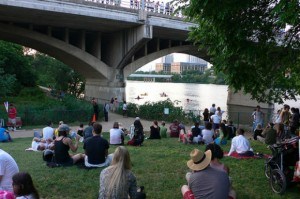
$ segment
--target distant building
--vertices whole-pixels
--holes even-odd
[[[156,66],[156,70],[154,71],[158,72],[163,71],[163,72],[168,74],[171,73],[176,73],[180,74],[184,71],[188,71],[186,70],[192,71],[190,70],[195,71],[201,72],[203,73],[207,68],[207,63],[198,63],[180,62],[174,62],[170,64],[166,63],[157,63]]]
[[[163,71],[163,73],[170,74],[171,72],[171,63],[157,63],[155,68],[155,72],[157,72],[157,73],[161,71]]]

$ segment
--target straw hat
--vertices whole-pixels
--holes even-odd
[[[198,171],[205,169],[210,163],[211,161],[211,155],[212,155],[210,150],[207,150],[204,154],[203,152],[198,150],[199,149],[195,149],[190,153],[191,161],[190,159],[187,163],[187,165],[191,170]]]

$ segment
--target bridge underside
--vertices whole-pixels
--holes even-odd
[[[33,7],[44,2],[38,1],[33,1],[37,3],[31,8],[23,8],[5,5],[0,4],[0,39],[20,44],[32,48],[49,55],[63,62],[78,72],[86,78],[85,96],[90,97],[95,97],[103,99],[109,99],[113,96],[123,99],[125,95],[125,85],[124,81],[126,77],[144,65],[156,59],[171,53],[184,53],[196,56],[204,59],[208,59],[206,52],[199,52],[191,43],[186,41],[188,30],[179,27],[184,26],[185,22],[176,19],[169,16],[164,19],[156,16],[148,15],[142,11],[130,10],[123,14],[120,12],[113,12],[107,8],[103,9],[98,7],[91,6],[92,4],[85,5],[79,10],[77,5],[69,4],[62,6],[62,2],[56,3],[53,7],[54,11],[34,9]],[[77,12],[86,9],[86,15],[81,15]],[[58,6],[60,6],[70,13],[63,13]],[[28,1],[27,7],[30,7],[32,2]],[[14,1],[15,5],[20,2]],[[177,24],[176,28],[173,27]]]

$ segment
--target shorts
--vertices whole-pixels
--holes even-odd
[[[12,118],[8,118],[8,120],[11,124],[15,125],[16,123],[16,118],[10,119]]]
[[[187,190],[184,194],[183,199],[194,199],[195,198],[194,195],[190,189],[188,192]]]

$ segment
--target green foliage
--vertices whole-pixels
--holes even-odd
[[[206,147],[202,145],[184,145],[171,138],[157,140],[145,140],[143,147],[137,147],[125,146],[129,151],[132,163],[132,170],[136,177],[138,186],[144,185],[148,199],[177,199],[182,198],[180,187],[187,183],[185,179],[185,174],[189,170],[185,163],[190,159],[189,153],[195,148],[203,151]],[[67,199],[82,198],[90,199],[97,198],[99,190],[99,175],[103,168],[87,170],[76,166],[68,167],[49,168],[45,165],[39,152],[27,152],[23,149],[30,147],[32,138],[19,138],[10,143],[1,143],[1,148],[13,156],[18,164],[20,171],[26,171],[30,173],[41,198],[54,199],[63,198]],[[279,195],[272,192],[268,181],[264,174],[264,165],[265,159],[259,159],[239,160],[228,157],[224,157],[221,161],[229,167],[234,190],[237,192],[237,198],[248,199],[292,199],[299,197],[299,189],[297,186],[289,187],[283,195]],[[251,144],[255,151],[258,152],[270,154],[266,146],[259,142],[251,141]],[[79,142],[79,147],[77,153],[84,153],[83,144]],[[109,154],[114,152],[116,146],[111,145],[109,149]],[[222,147],[224,151],[229,151],[230,143]],[[109,133],[104,132],[103,137],[109,139]],[[128,141],[128,137],[126,137],[125,143]]]
[[[142,105],[138,105],[131,103],[128,104],[128,116],[132,116],[133,117],[138,116],[144,119],[151,120],[163,120],[171,122],[176,119],[184,122],[188,122],[190,118],[186,116],[182,108],[183,107],[175,107],[174,103],[169,99],[168,99],[164,101],[154,102],[147,102]],[[164,108],[169,108],[169,115],[164,115]]]
[[[31,87],[36,85],[36,77],[30,66],[30,57],[25,56],[23,52],[23,47],[16,44],[11,43],[2,41],[0,41],[0,68],[2,68],[5,74],[5,79],[0,81],[5,81],[10,91],[13,91],[5,94],[17,94],[24,86],[27,87]],[[17,81],[14,80],[16,79]]]
[[[82,94],[84,90],[85,82],[84,78],[78,73],[72,69],[68,66],[57,60],[44,54],[36,53],[32,61],[32,65],[38,77],[38,81],[37,81],[39,85],[49,86],[57,90],[61,90],[78,97]]]
[[[7,74],[5,74],[3,68],[0,68],[0,77],[1,75],[0,82],[0,97],[5,97],[14,93],[14,87],[15,89],[17,78],[16,80],[15,75]]]
[[[223,1],[209,0],[175,0],[189,20],[199,25],[191,29],[190,40],[200,48],[207,50],[208,55],[212,58],[211,60],[216,72],[224,72],[226,83],[235,90],[242,90],[247,93],[251,94],[253,98],[263,102],[282,102],[283,99],[294,99],[296,95],[300,95],[300,36],[299,32],[300,26],[300,5],[298,0],[281,0],[277,1],[269,0],[262,1],[240,0]]]

